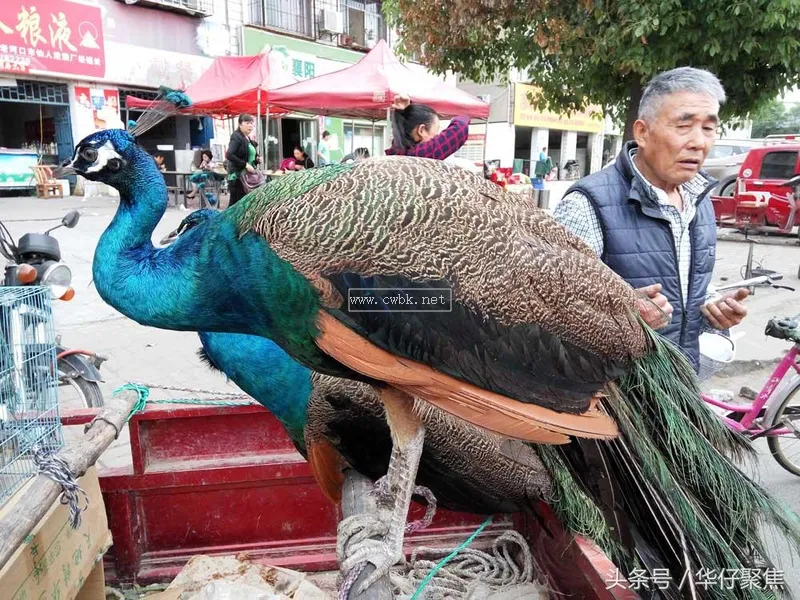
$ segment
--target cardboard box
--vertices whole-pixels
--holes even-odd
[[[96,469],[92,467],[78,482],[88,497],[88,509],[82,513],[81,525],[74,531],[69,524],[69,509],[57,500],[24,542],[0,570],[0,596],[5,600],[65,600],[105,598],[102,584],[98,585],[97,579],[102,577],[102,557],[111,545],[112,541]],[[32,480],[12,496],[0,510],[0,520],[18,502]],[[89,594],[90,590],[82,590],[88,579],[96,593]]]

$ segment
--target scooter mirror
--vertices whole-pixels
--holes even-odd
[[[74,228],[78,223],[80,218],[80,214],[77,210],[73,210],[68,213],[63,217],[62,221],[62,225],[68,228]]]

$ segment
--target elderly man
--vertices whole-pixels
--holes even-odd
[[[715,182],[700,169],[716,138],[719,108],[726,98],[722,85],[711,72],[683,66],[660,74],[650,81],[643,93],[633,130],[635,142],[627,142],[613,165],[576,182],[554,211],[555,219],[585,241],[605,263],[636,289],[640,289],[663,311],[644,311],[643,316],[654,328],[663,326],[664,313],[672,320],[659,332],[680,346],[697,370],[699,366],[699,335],[709,326],[722,330],[737,325],[748,312],[742,302],[747,296],[747,290],[738,290],[736,295],[706,305],[705,298],[715,265],[716,231],[714,211],[708,195]]]

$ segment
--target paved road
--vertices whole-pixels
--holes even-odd
[[[105,391],[108,395],[118,385],[133,380],[231,391],[237,388],[201,365],[195,354],[200,344],[195,334],[163,331],[143,327],[127,319],[103,302],[90,282],[94,249],[101,233],[110,222],[116,209],[117,200],[105,197],[84,198],[71,197],[63,199],[41,200],[32,198],[16,199],[0,198],[0,216],[16,238],[29,231],[42,231],[56,223],[68,211],[74,208],[82,212],[80,223],[74,230],[61,229],[57,233],[64,259],[73,270],[76,296],[70,303],[58,302],[55,307],[57,327],[67,347],[80,347],[100,352],[110,357],[102,369],[106,380]],[[751,313],[740,329],[746,334],[739,342],[738,358],[745,361],[770,360],[780,356],[787,346],[783,343],[765,338],[763,329],[768,317],[800,312],[800,282],[796,276],[800,260],[800,248],[787,239],[757,244],[754,257],[765,267],[785,273],[784,283],[798,288],[797,292],[782,290],[760,290],[748,301]],[[800,513],[800,479],[785,472],[769,457],[765,445],[759,443],[760,457],[752,472],[768,489]],[[747,257],[747,244],[722,240],[718,246],[715,282],[737,279]],[[762,369],[744,371],[743,366],[734,377],[714,379],[706,387],[737,390],[744,384],[759,388],[769,373]],[[101,458],[101,465],[118,466],[129,463],[129,446],[125,435]],[[166,214],[153,236],[155,243],[177,226],[186,213],[171,208]],[[796,562],[783,565],[791,587],[800,591],[800,570]],[[780,546],[777,553],[788,556],[788,548]],[[153,393],[156,398],[169,395]]]

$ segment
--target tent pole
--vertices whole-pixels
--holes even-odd
[[[386,127],[384,135],[384,148],[387,144],[387,134],[391,134],[392,130],[391,119],[391,107],[387,107],[386,112]],[[389,144],[389,146],[393,146],[393,142]]]
[[[374,136],[375,132],[375,121],[373,118],[372,122],[372,126],[371,139],[372,145],[371,152],[372,156],[375,156],[375,140]]]
[[[271,106],[267,105],[266,110],[266,119],[264,140],[263,161],[263,169],[269,169],[268,160],[269,134],[269,129],[270,107]]]
[[[263,144],[261,133],[261,115],[262,117],[261,108],[261,88],[259,87],[257,91],[257,110],[256,133],[256,138],[257,142],[261,142]]]
[[[488,137],[488,116],[485,122],[484,140],[483,145],[483,154],[482,167],[484,167],[486,163],[486,157]]]

